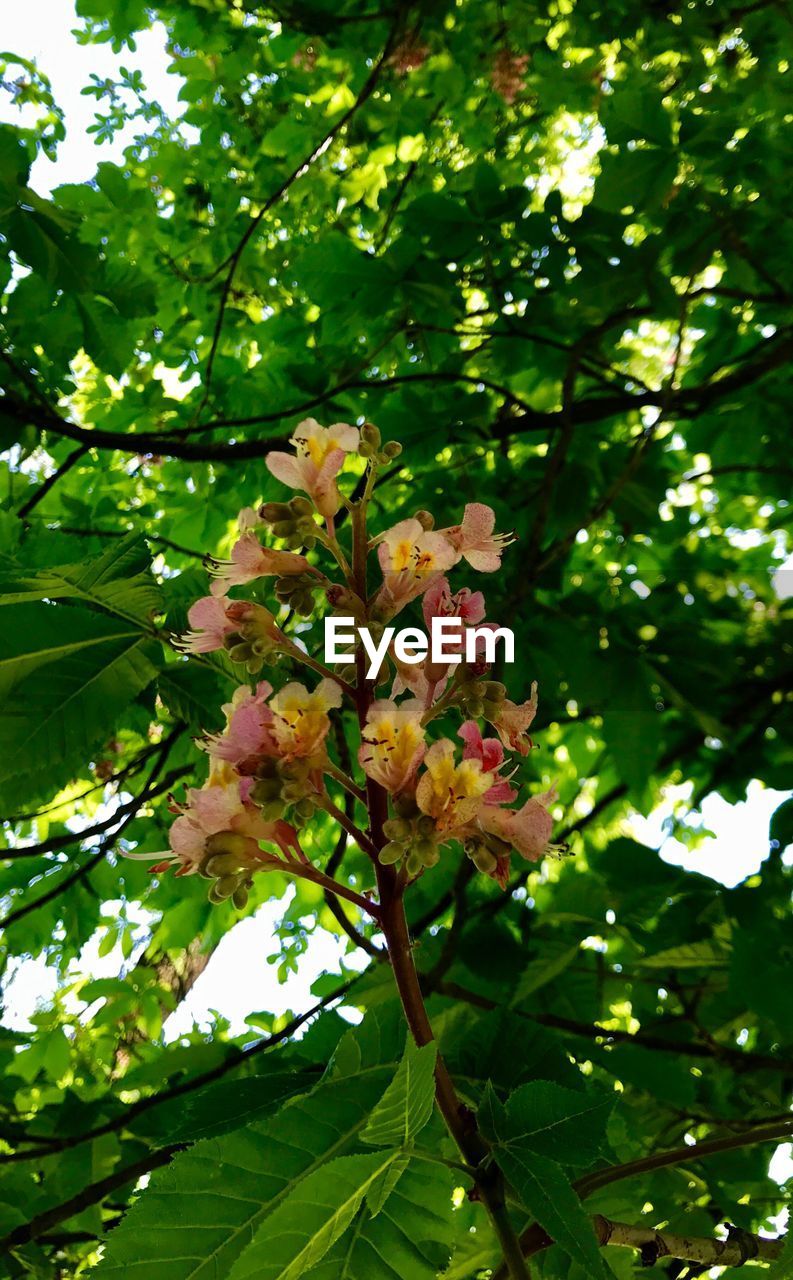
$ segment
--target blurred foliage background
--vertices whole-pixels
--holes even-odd
[[[369,968],[322,977],[315,994],[328,1008],[296,1041],[297,1021],[260,1014],[261,1039],[232,1035],[225,1020],[166,1044],[162,1028],[238,918],[231,907],[209,907],[203,881],[155,877],[118,853],[166,846],[168,792],[201,776],[191,734],[216,728],[236,677],[220,657],[183,661],[168,644],[206,584],[202,556],[229,553],[238,507],[281,496],[261,459],[304,418],[373,422],[406,449],[378,491],[376,518],[387,524],[425,507],[452,524],[467,501],[488,502],[520,540],[486,588],[490,615],[515,629],[521,659],[510,676],[514,697],[539,680],[538,748],[521,767],[529,783],[558,782],[557,832],[576,856],[519,875],[506,895],[449,858],[417,886],[409,901],[418,962],[452,1062],[505,1088],[539,1073],[563,1082],[580,1072],[620,1091],[608,1141],[622,1164],[699,1141],[736,1138],[707,1159],[682,1155],[592,1192],[588,1209],[704,1236],[725,1219],[750,1230],[776,1221],[785,1193],[767,1174],[775,1142],[791,1132],[790,874],[782,855],[793,834],[791,801],[776,811],[762,869],[734,888],[667,865],[628,835],[627,815],[649,813],[675,784],[674,833],[695,847],[703,798],[742,799],[751,778],[778,790],[791,786],[791,609],[771,579],[789,551],[792,461],[785,374],[793,343],[789,186],[783,135],[791,110],[788,4],[432,0],[417,6],[350,0],[262,4],[252,0],[79,0],[80,41],[127,50],[155,20],[164,24],[183,111],[170,117],[134,72],[92,81],[98,141],[140,127],[120,164],[98,158],[95,179],[40,195],[27,182],[37,152],[55,154],[65,131],[43,69],[4,53],[1,92],[35,110],[35,124],[0,126],[0,638],[3,975],[10,980],[22,958],[44,956],[58,983],[27,1031],[0,1030],[0,1223],[6,1276],[78,1276],[129,1202],[138,1181],[193,1137],[277,1106],[286,1074],[312,1085],[347,1025],[336,1009],[387,1012],[391,978],[363,921],[351,921],[350,953],[364,936]],[[347,936],[318,891],[261,876],[246,913],[282,897],[278,975],[287,977],[320,929]],[[439,1254],[406,1274],[486,1275],[495,1245],[460,1207]],[[581,1276],[551,1250],[535,1263],[538,1277]],[[118,956],[117,976],[94,979],[80,953]],[[345,855],[330,821],[316,835],[317,858]],[[641,1265],[633,1252],[607,1250],[618,1277]],[[351,884],[363,883],[366,870],[355,850],[343,859]],[[697,1274],[674,1260],[657,1264],[670,1278]],[[380,1275],[359,1262],[324,1275]]]

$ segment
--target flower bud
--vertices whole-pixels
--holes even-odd
[[[250,854],[252,846],[255,846],[255,842],[251,837],[239,834],[232,831],[222,831],[208,837],[205,848],[208,855],[232,855],[236,860],[236,865]]]
[[[312,524],[313,522],[314,507],[308,498],[296,495],[287,504],[288,509],[293,515],[305,519],[307,516]]]
[[[426,859],[432,856],[436,851],[436,847],[434,841],[430,839],[422,838],[412,844],[412,851],[421,859],[422,865],[427,865]]]
[[[369,422],[365,422],[360,430],[360,434],[361,440],[375,449],[379,449],[381,442],[381,434],[379,429],[373,424]]]
[[[387,460],[393,460],[401,454],[403,447],[401,443],[396,441],[391,441],[386,443],[382,450],[383,454]]]
[[[420,509],[414,513],[414,517],[419,523],[425,532],[429,532],[433,530],[435,521],[433,514],[425,509]]]
[[[315,809],[315,805],[310,797],[302,797],[293,808],[293,814],[298,823],[302,825],[311,820],[314,814]]]
[[[215,878],[237,872],[240,865],[239,858],[232,853],[221,853],[210,856],[205,863],[205,868],[208,874]]]
[[[383,833],[391,840],[406,839],[410,833],[410,824],[402,818],[393,818],[386,821],[383,825]]]
[[[484,690],[486,698],[496,703],[504,700],[507,692],[506,687],[503,683],[496,681],[486,681],[484,684]]]
[[[395,841],[390,841],[379,851],[378,858],[379,862],[384,865],[391,865],[400,861],[404,855],[405,849],[404,845]]]
[[[467,714],[473,718],[481,717],[484,713],[484,708],[485,704],[481,698],[473,697],[466,700],[466,708]]]
[[[258,805],[264,805],[280,799],[281,789],[281,782],[276,778],[268,778],[256,782],[251,789],[250,795],[253,802]]]
[[[359,456],[368,459],[374,456],[375,451],[374,446],[363,440],[359,445],[357,451]]]
[[[217,880],[214,887],[214,891],[219,898],[223,900],[231,896],[237,888],[239,884],[239,875],[224,875]]]
[[[484,873],[489,874],[495,870],[497,865],[497,860],[494,854],[490,852],[486,847],[482,846],[474,854],[472,860],[479,871]]]
[[[398,815],[403,818],[413,818],[418,812],[415,797],[406,791],[393,798],[393,805]]]
[[[249,898],[249,893],[247,888],[243,884],[234,891],[232,898],[233,904],[237,910],[243,910],[247,905]]]
[[[284,503],[272,502],[268,502],[261,505],[258,512],[260,519],[266,523],[271,524],[280,521],[289,520],[291,512],[288,505]]]
[[[406,870],[409,877],[414,878],[423,870],[423,864],[421,859],[415,851],[411,851],[406,860]]]

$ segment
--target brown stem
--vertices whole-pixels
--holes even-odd
[[[363,850],[374,860],[377,856],[377,849],[367,835],[356,825],[354,821],[327,796],[323,796],[317,803],[338,822],[359,846]]]
[[[418,1046],[430,1044],[435,1038],[421,991],[411,948],[403,898],[405,882],[393,866],[383,866],[376,858],[386,841],[382,826],[388,817],[388,792],[370,777],[366,779],[366,797],[369,814],[369,835],[375,851],[375,870],[380,897],[380,922],[397,988],[410,1032]],[[477,1129],[475,1117],[461,1104],[445,1062],[439,1053],[435,1063],[435,1096],[439,1110],[467,1165],[476,1170],[474,1176],[478,1195],[489,1215],[513,1280],[530,1280],[529,1270],[506,1207],[503,1178],[497,1164],[483,1164],[490,1150]],[[368,547],[366,528],[366,501],[362,499],[352,512],[352,569],[355,588],[361,600],[366,600],[366,558]],[[374,684],[366,679],[364,655],[360,648],[356,655],[358,722],[362,730],[374,695]]]
[[[376,920],[380,920],[380,909],[378,905],[325,874],[308,862],[298,861],[287,861],[277,857],[263,857],[256,864],[264,870],[278,870],[285,874],[308,880],[321,886],[329,892],[350,902]]]

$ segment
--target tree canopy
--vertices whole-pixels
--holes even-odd
[[[793,344],[791,242],[784,132],[790,118],[790,6],[780,3],[434,0],[418,5],[360,0],[77,0],[81,41],[128,51],[155,21],[163,24],[183,112],[171,119],[135,71],[92,81],[98,142],[139,129],[118,164],[98,156],[95,178],[42,195],[29,185],[31,163],[64,143],[63,119],[45,73],[20,51],[0,53],[0,92],[33,110],[34,123],[0,125],[0,907],[5,985],[25,957],[44,957],[57,985],[27,1031],[0,1030],[0,1277],[151,1276],[158,1280],[520,1278],[523,1253],[535,1280],[628,1279],[645,1263],[674,1280],[751,1260],[772,1280],[793,1276],[790,1245],[769,1247],[786,1195],[767,1170],[776,1145],[791,1136],[790,800],[757,837],[762,866],[735,887],[669,865],[633,837],[629,819],[674,794],[673,833],[696,849],[704,797],[741,800],[751,779],[784,791],[793,777],[791,608],[772,578],[790,550],[792,464],[786,375]],[[490,617],[515,630],[519,662],[500,673],[517,705],[540,686],[532,752],[515,757],[515,784],[548,793],[557,857],[511,862],[505,890],[454,843],[404,893],[412,957],[435,1039],[405,1033],[393,924],[365,912],[372,882],[352,713],[330,715],[337,811],[313,812],[306,843],[320,879],[270,871],[214,903],[201,876],[175,876],[134,858],[167,848],[173,801],[203,782],[207,764],[192,739],[223,730],[223,706],[249,677],[238,651],[179,652],[191,605],[209,590],[204,558],[231,555],[239,510],[285,500],[265,462],[307,418],[376,428],[405,451],[382,458],[374,494],[366,487],[367,459],[352,452],[340,487],[379,531],[430,510],[439,529],[459,526],[465,505],[484,504],[516,538],[498,571],[480,579]],[[165,1041],[162,1028],[236,922],[279,900],[277,976],[287,978],[321,929],[366,959],[318,979],[314,1007],[257,1016],[254,1033],[233,1035],[220,1009],[212,1029]],[[291,599],[257,586],[288,636],[318,653],[325,599]],[[454,1145],[442,1122],[445,1071],[486,1155]],[[86,944],[118,957],[117,977],[95,979],[85,967]],[[338,540],[353,538],[356,516],[341,508]]]

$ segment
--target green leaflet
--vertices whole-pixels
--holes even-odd
[[[171,1165],[153,1177],[150,1187],[108,1239],[106,1254],[96,1275],[126,1280],[211,1280],[227,1275],[266,1218],[286,1202],[299,1183],[317,1170],[324,1171],[330,1161],[350,1151],[391,1074],[386,1066],[368,1073],[320,1084],[313,1092],[291,1100],[268,1122],[257,1122],[218,1139],[203,1141],[175,1158]],[[382,1168],[381,1157],[373,1156],[373,1167]]]
[[[367,1193],[393,1163],[397,1153],[390,1151],[369,1155],[357,1155],[339,1158],[316,1170],[295,1187],[284,1202],[269,1216],[230,1273],[230,1280],[298,1280],[321,1259],[351,1222]]]
[[[77,599],[92,603],[121,617],[145,620],[162,606],[160,588],[151,573],[151,561],[144,535],[134,533],[113,542],[104,554],[81,563],[42,568],[31,572],[11,561],[0,561],[0,605],[9,605],[31,600]]]
[[[658,953],[641,958],[639,963],[646,968],[672,969],[722,966],[726,963],[727,957],[723,947],[707,939],[697,941],[666,949]]]
[[[120,711],[155,677],[158,645],[125,622],[79,608],[62,609],[48,604],[11,605],[2,615],[6,630],[0,638],[0,693],[3,697],[3,716],[0,728],[0,789],[12,778],[47,771],[52,786],[64,781],[103,735],[111,732]],[[14,783],[15,804],[24,798],[30,785],[33,795],[40,784],[32,779]]]
[[[510,1095],[500,1115],[495,1118],[491,1136],[502,1145],[525,1147],[549,1156],[565,1165],[588,1166],[601,1154],[607,1121],[614,1104],[614,1094],[581,1093],[547,1081],[533,1081],[522,1086]]]
[[[222,722],[221,704],[228,695],[229,684],[222,679],[220,674],[205,667],[187,662],[171,662],[162,671],[158,679],[158,693],[171,713],[184,721],[194,733],[220,729]]]
[[[327,1253],[321,1263],[307,1274],[308,1280],[431,1280],[446,1268],[459,1217],[452,1205],[453,1176],[439,1166],[411,1160],[377,1216],[370,1211],[371,1194],[353,1222]],[[396,1160],[387,1173],[398,1166]]]
[[[558,1246],[596,1280],[605,1276],[606,1272],[588,1216],[561,1165],[588,1165],[598,1156],[605,1136],[605,1126],[614,1101],[612,1095],[580,1093],[546,1081],[529,1082],[511,1094],[505,1106],[500,1105],[491,1088],[486,1091],[479,1115],[482,1131],[495,1144],[497,1162],[526,1209],[553,1238]]]
[[[514,1188],[528,1212],[553,1238],[558,1246],[571,1258],[583,1267],[585,1275],[593,1280],[606,1280],[608,1273],[599,1252],[599,1247],[588,1216],[563,1170],[555,1161],[516,1144],[498,1148],[497,1160],[508,1181]]]
[[[434,1100],[434,1071],[438,1046],[433,1042],[418,1049],[410,1038],[396,1073],[361,1134],[361,1140],[372,1145],[410,1145],[431,1116]]]
[[[372,1219],[378,1215],[386,1203],[410,1163],[410,1157],[406,1154],[399,1154],[367,1190],[366,1197],[366,1205]]]

